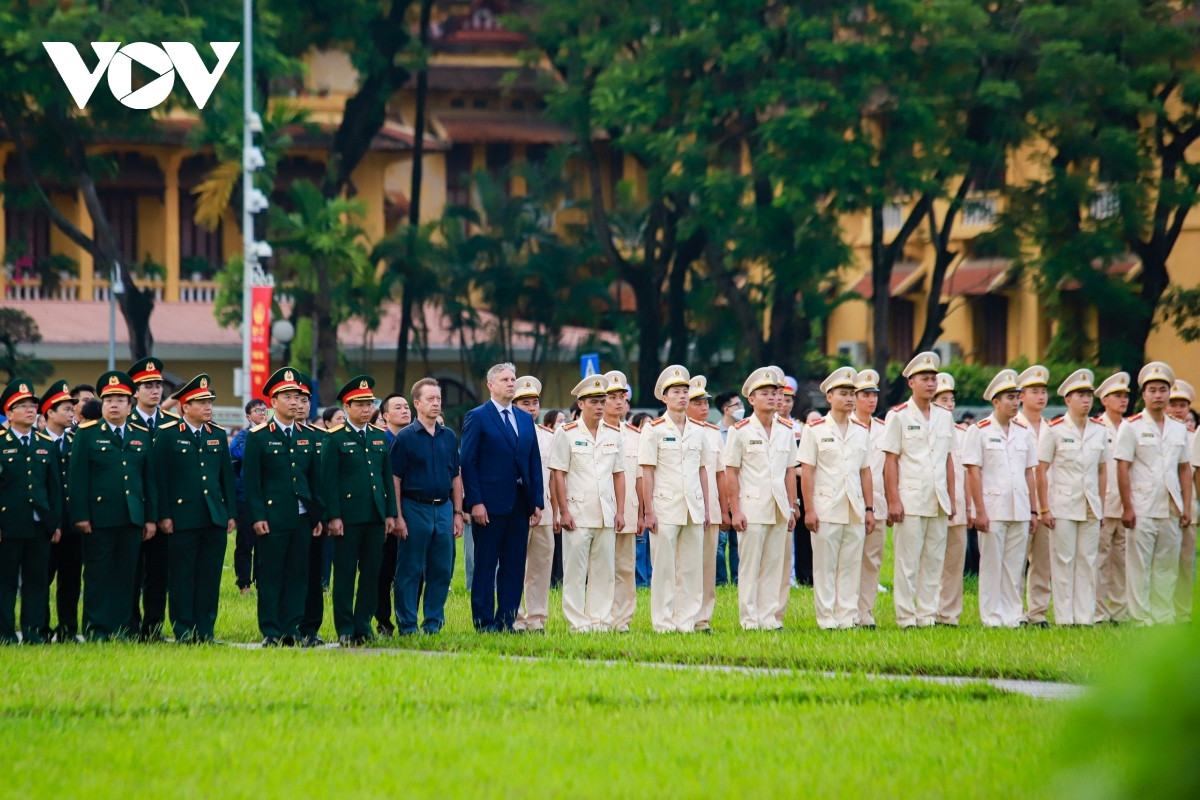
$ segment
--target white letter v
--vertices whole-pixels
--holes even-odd
[[[93,72],[89,72],[74,44],[67,42],[44,42],[43,44],[51,59],[79,108],[83,109],[120,46],[120,42],[92,42],[91,46],[100,61]]]

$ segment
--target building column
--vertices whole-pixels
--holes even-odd
[[[180,298],[180,281],[181,259],[180,230],[179,172],[183,157],[182,151],[173,151],[157,158],[164,177],[165,243],[164,265],[166,272],[163,300],[167,302],[178,302]]]
[[[513,157],[512,161],[513,171],[510,187],[512,197],[522,197],[526,195],[528,191],[527,181],[523,175],[519,174],[519,168],[527,162],[527,154],[526,145],[522,144],[513,144]]]

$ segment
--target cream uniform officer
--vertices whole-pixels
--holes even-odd
[[[1025,622],[1045,627],[1051,596],[1051,553],[1049,528],[1039,520],[1027,542],[1026,607]],[[1041,419],[1041,413],[1048,401],[1049,370],[1041,365],[1033,365],[1019,374],[1018,378],[1021,406],[1017,418],[1030,432],[1036,444],[1046,423]],[[1035,494],[1032,498],[1034,507],[1040,511],[1046,508],[1046,499]]]
[[[633,619],[636,607],[636,538],[639,532],[641,513],[641,468],[638,464],[639,430],[624,420],[628,407],[629,384],[624,373],[614,370],[604,374],[608,383],[605,412],[605,422],[620,427],[625,465],[625,483],[624,526],[615,531],[613,628],[620,632],[627,632]]]
[[[790,566],[784,558],[786,537],[791,536],[796,520],[796,473],[797,453],[792,421],[774,417],[784,376],[772,367],[762,367],[751,373],[742,386],[742,393],[754,412],[728,430],[723,457],[733,528],[739,532],[739,622],[745,630],[771,630],[783,627],[778,606],[787,601],[780,596],[779,583],[786,580]]]
[[[954,446],[952,451],[955,493],[954,499],[955,513],[948,522],[946,555],[942,573],[937,623],[957,627],[961,616],[963,601],[963,581],[967,539],[968,505],[966,491],[966,475],[962,457],[965,444],[967,426],[960,423],[955,425]],[[937,376],[938,382],[934,403],[954,413],[956,400],[956,381],[950,373],[939,372]]]
[[[1035,495],[1036,442],[1027,427],[1016,418],[1018,407],[1018,375],[1014,370],[1004,369],[994,377],[983,395],[994,407],[993,413],[967,431],[963,460],[967,470],[979,539],[980,560],[979,601],[981,622],[986,627],[1019,627],[1022,622],[1021,582],[1028,538],[1037,514],[1032,509],[1032,499]]]
[[[639,440],[639,465],[643,467],[643,494],[647,499],[646,524],[649,529],[653,572],[651,579],[651,619],[655,632],[693,632],[701,609],[703,591],[702,570],[703,528],[707,521],[707,454],[705,428],[686,419],[690,375],[684,366],[672,365],[662,371],[656,383],[655,395],[665,402],[667,409],[665,415],[645,425]]]
[[[877,519],[877,525],[865,534],[860,580],[859,607],[856,623],[863,627],[875,627],[875,622],[873,611],[879,587],[878,579],[885,545],[887,504],[883,476],[886,454],[881,447],[885,425],[875,414],[879,398],[878,373],[871,368],[857,372],[856,387],[856,419],[870,426],[869,441],[873,495],[870,502]]]
[[[1108,453],[1106,465],[1107,487],[1103,502],[1104,510],[1097,556],[1096,587],[1097,604],[1095,618],[1097,622],[1106,621],[1122,622],[1127,619],[1125,568],[1127,533],[1122,522],[1123,510],[1118,482],[1115,455],[1116,438],[1128,406],[1130,378],[1128,373],[1120,371],[1102,381],[1096,393],[1105,411],[1094,420],[1105,425]]]
[[[1169,623],[1174,619],[1174,593],[1177,580],[1183,526],[1190,524],[1191,488],[1191,469],[1184,424],[1165,415],[1165,410],[1174,374],[1169,366],[1161,362],[1151,362],[1143,367],[1138,376],[1146,411],[1129,417],[1122,425],[1117,436],[1115,457],[1118,463],[1118,478],[1124,511],[1123,523],[1127,529],[1126,576],[1128,610],[1130,618],[1140,624]]]
[[[708,462],[711,466],[707,471],[709,525],[705,526],[703,546],[703,602],[696,626],[697,631],[710,632],[716,597],[716,553],[721,517],[721,484],[724,479],[724,465],[722,459],[723,441],[719,427],[707,421],[708,403],[707,378],[702,375],[692,376],[689,385],[689,419],[704,427],[708,450]]]
[[[550,462],[560,508],[563,542],[563,611],[572,632],[606,631],[612,628],[615,527],[624,525],[625,467],[620,428],[606,423],[602,420],[608,381],[601,374],[582,379],[571,391],[580,403],[580,420],[562,426],[554,435],[551,447]]]
[[[845,629],[853,627],[857,615],[863,541],[867,531],[876,525],[865,499],[872,491],[869,457],[869,428],[852,414],[857,373],[850,367],[839,367],[820,385],[831,405],[829,414],[806,425],[800,442],[798,458],[801,465],[801,485],[806,513],[805,524],[811,535],[814,560],[813,583],[817,624],[821,629]]]
[[[543,513],[541,524],[529,527],[523,594],[523,602],[513,626],[514,630],[535,631],[544,631],[549,609],[549,595],[555,548],[555,500],[552,490],[549,460],[553,429],[535,422],[535,429],[541,459],[544,497],[551,513]],[[517,378],[513,404],[519,408],[519,401],[524,398],[540,398],[543,384],[534,376],[522,376]]]
[[[935,352],[922,352],[912,359],[902,372],[912,391],[911,399],[888,411],[883,440],[888,518],[893,525],[895,558],[894,603],[899,627],[935,625],[945,553],[948,521],[954,510],[952,500],[953,482],[951,453],[954,441],[954,424],[951,412],[932,404],[940,358]]]
[[[1099,541],[1108,452],[1107,436],[1104,426],[1088,417],[1093,395],[1094,374],[1082,368],[1071,374],[1058,388],[1058,394],[1067,400],[1068,413],[1046,424],[1038,440],[1038,491],[1048,504],[1041,510],[1042,522],[1051,529],[1052,589],[1055,623],[1059,625],[1092,625],[1095,613],[1095,564]]]
[[[1192,523],[1182,530],[1179,572],[1175,593],[1175,619],[1180,622],[1191,622],[1194,576],[1196,553],[1196,522],[1200,513],[1194,492],[1191,508]],[[1187,426],[1187,414],[1196,398],[1195,389],[1186,381],[1177,379],[1172,386],[1169,401],[1172,407],[1178,406],[1179,413],[1177,418]],[[1188,431],[1187,439],[1191,465],[1195,468],[1200,460],[1196,444],[1197,437],[1195,431]]]

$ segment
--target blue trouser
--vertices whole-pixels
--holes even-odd
[[[636,537],[636,555],[635,560],[636,582],[637,588],[649,588],[652,574],[652,567],[649,542],[649,535],[645,529]]]
[[[422,578],[424,578],[424,622],[421,627],[428,633],[437,633],[445,624],[444,608],[453,570],[455,544],[453,534],[453,510],[449,502],[437,506],[403,498],[401,502],[401,513],[407,527],[407,537],[398,541],[395,575],[395,608],[398,632],[402,634],[414,633],[417,629],[418,605],[422,598]]]
[[[724,585],[730,583],[737,585],[738,581],[738,566],[739,562],[737,534],[734,529],[719,531],[717,550],[716,585]],[[728,567],[726,560],[726,552],[728,552]]]
[[[471,589],[471,602],[475,628],[480,631],[511,631],[517,615],[523,591],[529,521],[529,517],[521,511],[515,509],[512,513],[503,515],[489,514],[490,525],[475,525],[473,532],[475,565]]]

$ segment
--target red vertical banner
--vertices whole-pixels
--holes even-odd
[[[261,397],[263,387],[270,373],[270,358],[269,353],[270,339],[272,286],[255,286],[251,288],[252,298],[250,340],[250,385],[252,397]]]

